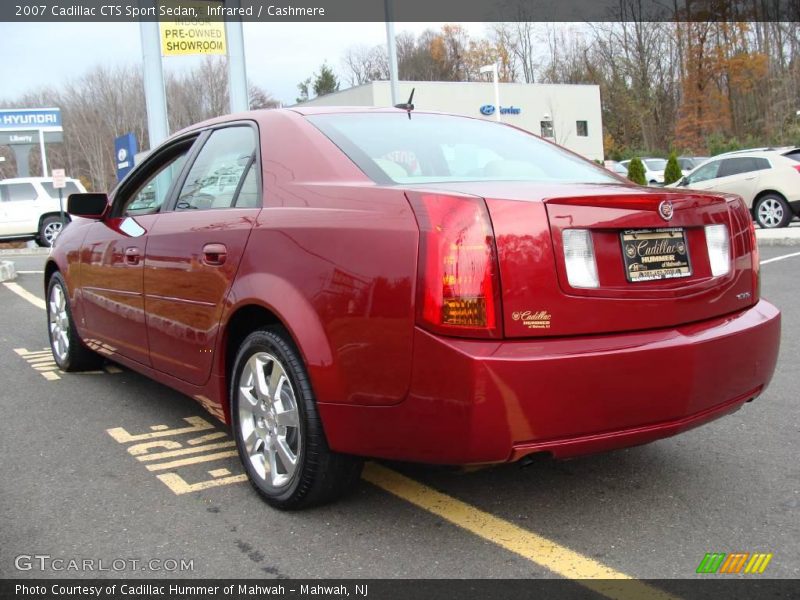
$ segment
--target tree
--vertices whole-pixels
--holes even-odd
[[[310,96],[309,88],[311,84],[312,78],[310,77],[302,81],[296,85],[301,95],[295,99],[298,104],[308,101]]]
[[[254,84],[250,84],[248,92],[249,98],[249,105],[251,110],[279,108],[280,102],[274,98],[271,94],[262,88]]]
[[[313,83],[313,88],[314,92],[317,97],[332,93],[338,91],[340,86],[339,80],[332,69],[325,63],[322,64],[319,72],[315,77]]]
[[[352,86],[362,85],[377,80],[386,80],[389,76],[388,58],[386,48],[381,45],[370,47],[362,45],[348,47],[342,60],[348,82]]]
[[[664,173],[664,181],[665,185],[668,185],[682,179],[682,172],[677,160],[676,152],[672,152],[669,157]]]
[[[628,179],[634,183],[641,185],[645,185],[647,184],[644,166],[642,162],[638,157],[634,157],[630,162],[628,166]]]

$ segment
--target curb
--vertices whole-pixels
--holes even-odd
[[[45,255],[50,252],[50,248],[20,248],[18,249],[0,249],[0,256],[30,255]]]
[[[0,282],[8,281],[12,280],[16,278],[16,273],[14,263],[10,261],[0,261]]]
[[[788,247],[795,246],[800,246],[800,237],[761,237],[757,235],[757,242],[759,246],[769,247],[780,246],[784,246]]]

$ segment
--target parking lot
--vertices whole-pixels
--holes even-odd
[[[0,395],[4,417],[0,420],[3,542],[0,546],[0,577],[81,576],[51,568],[18,570],[18,555],[48,555],[55,559],[138,560],[147,564],[94,572],[90,576],[234,578],[278,577],[393,578],[399,577],[508,578],[627,576],[639,579],[706,577],[695,570],[708,552],[761,552],[774,554],[765,574],[771,578],[800,577],[800,482],[797,378],[800,352],[800,256],[770,260],[798,252],[798,247],[766,247],[762,249],[762,294],[784,311],[781,355],[773,382],[764,395],[735,414],[696,430],[646,446],[560,462],[547,460],[475,470],[370,463],[356,492],[336,504],[304,512],[280,513],[266,506],[246,483],[228,431],[194,401],[111,362],[100,372],[68,375],[55,369],[48,348],[42,287],[43,255],[11,255],[19,274],[13,284],[0,284]],[[164,560],[191,563],[185,570],[163,568]]]

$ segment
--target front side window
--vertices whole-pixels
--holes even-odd
[[[4,186],[6,189],[6,200],[11,202],[18,201],[29,201],[37,199],[37,194],[34,186],[29,183],[11,183]]]
[[[214,131],[204,145],[191,168],[180,192],[176,206],[176,210],[229,208],[233,205],[235,196],[243,176],[252,164],[255,156],[256,138],[254,130],[248,126],[228,127]]]
[[[456,116],[413,113],[410,118],[404,113],[361,113],[313,115],[306,117],[342,150],[365,173],[379,183],[425,183],[459,181],[520,181],[566,183],[619,183],[618,179],[605,169],[524,131],[500,123]]]
[[[137,189],[125,202],[121,210],[123,214],[130,216],[158,213],[166,199],[173,182],[179,175],[185,163],[190,147],[186,147],[170,159],[140,185]]]
[[[687,183],[692,184],[716,178],[720,167],[720,161],[714,161],[701,166],[687,178]]]

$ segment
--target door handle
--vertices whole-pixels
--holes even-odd
[[[130,247],[125,249],[125,258],[126,264],[135,265],[139,264],[140,259],[141,255],[139,248],[135,247]]]
[[[203,250],[203,262],[208,265],[213,266],[219,266],[225,263],[227,256],[227,249],[224,244],[214,243],[204,245]]]
[[[754,180],[757,177],[753,176],[749,176],[751,177],[746,177],[745,180],[748,181]]]

